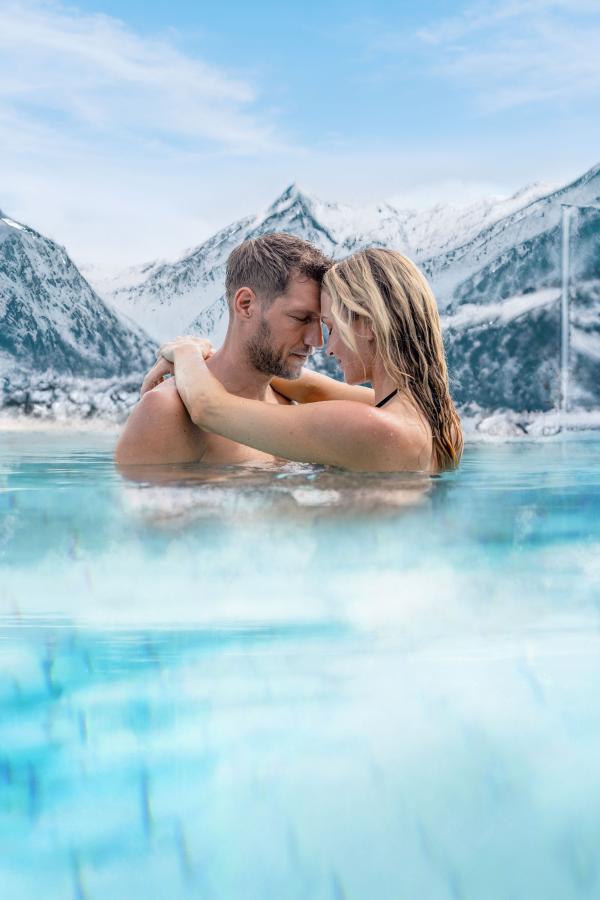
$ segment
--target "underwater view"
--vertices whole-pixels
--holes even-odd
[[[196,897],[230,900],[453,898],[584,898],[600,893],[598,794],[600,782],[600,436],[563,434],[540,441],[468,444],[460,471],[433,478],[416,475],[358,475],[299,463],[273,469],[161,465],[119,474],[112,461],[114,434],[8,430],[0,446],[0,895],[8,900]]]

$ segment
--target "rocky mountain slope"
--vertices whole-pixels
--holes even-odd
[[[455,394],[461,405],[474,402],[486,408],[550,409],[559,401],[560,293],[562,270],[562,205],[572,205],[570,227],[570,373],[572,406],[583,408],[600,407],[600,198],[600,167],[595,168],[569,186],[538,200],[487,229],[462,247],[423,262],[423,267],[434,284],[441,307],[446,310],[446,343],[449,365],[455,379]]]
[[[155,344],[141,327],[110,306],[96,294],[61,247],[32,229],[0,213],[0,408],[42,415],[87,416],[98,414],[124,413],[137,397],[141,374],[153,360]]]
[[[58,374],[92,377],[122,376],[142,371],[152,358],[153,343],[143,329],[106,304],[93,290],[61,247],[32,229],[0,214],[0,359],[4,360],[4,368],[15,363],[29,371],[46,372],[50,370]]]

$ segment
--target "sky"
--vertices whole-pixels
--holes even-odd
[[[596,0],[499,0],[483,2],[352,0],[303,0],[297,4],[131,0],[76,0],[72,3],[0,0],[0,210],[63,244],[76,262],[110,270],[158,258],[172,258],[238,218],[264,209],[292,182],[319,198],[356,205],[390,200],[402,207],[428,207],[438,202],[462,205],[490,195],[509,195],[530,182],[566,183],[600,161],[600,3]]]

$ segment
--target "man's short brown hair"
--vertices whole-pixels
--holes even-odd
[[[245,241],[232,251],[227,261],[225,284],[228,302],[231,307],[236,293],[241,287],[251,288],[260,299],[269,303],[286,291],[292,274],[312,279],[320,284],[326,272],[332,266],[332,261],[316,247],[302,239],[288,233],[271,233]]]

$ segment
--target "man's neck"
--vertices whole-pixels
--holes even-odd
[[[241,397],[252,399],[265,400],[271,376],[257,370],[248,359],[245,351],[237,341],[231,339],[228,334],[223,345],[207,362],[207,366],[229,392]]]

